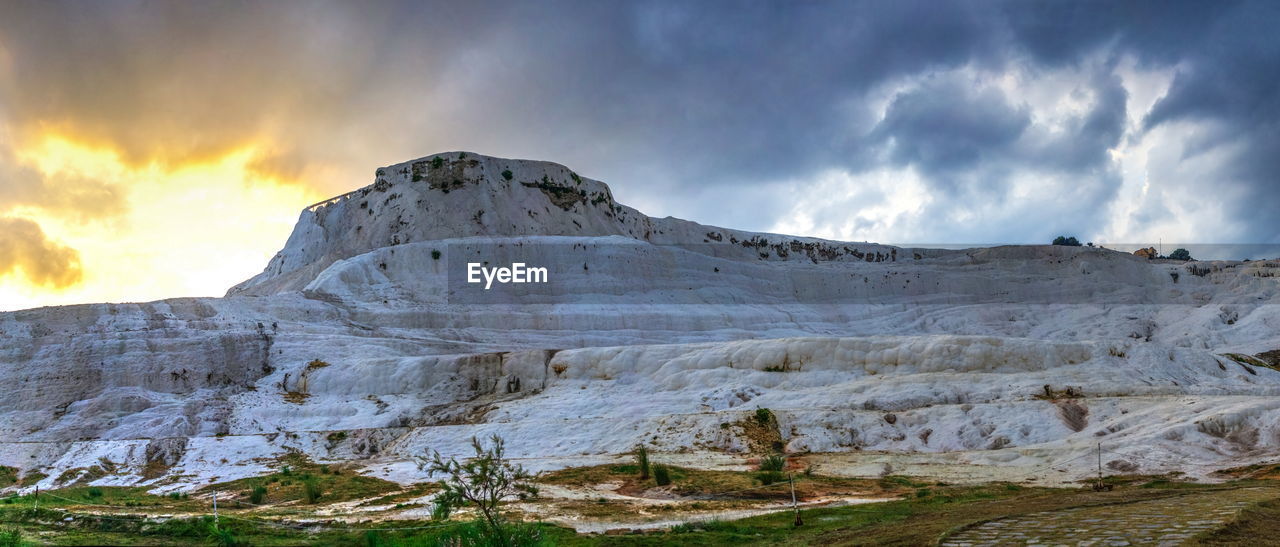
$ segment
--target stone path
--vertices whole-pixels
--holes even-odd
[[[1092,507],[1083,507],[1004,518],[985,523],[962,531],[944,539],[942,546],[1031,545],[1123,546],[1128,545],[1179,545],[1198,533],[1219,527],[1248,504],[1280,497],[1280,491],[1273,488],[1246,488],[1234,490],[1186,494],[1156,500]]]

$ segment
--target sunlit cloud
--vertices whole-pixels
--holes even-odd
[[[323,195],[305,185],[265,177],[253,166],[263,146],[250,144],[214,160],[175,165],[171,164],[132,165],[111,150],[91,147],[62,136],[49,135],[15,153],[16,160],[48,181],[89,178],[120,192],[121,200],[110,217],[87,221],[39,206],[19,204],[5,214],[40,229],[55,248],[78,254],[78,275],[34,275],[18,276],[16,270],[0,277],[0,309],[15,309],[45,304],[104,301],[143,301],[175,296],[216,296],[233,284],[258,272],[285,240],[300,209]]]
[[[794,193],[789,212],[768,231],[779,233],[804,234],[835,240],[884,242],[904,237],[908,238],[921,237],[914,219],[920,215],[932,201],[927,186],[912,169],[886,170],[857,174],[834,170],[822,174],[802,192]]]
[[[58,290],[80,283],[83,276],[78,252],[74,250],[47,239],[39,225],[30,220],[0,216],[0,278],[11,276],[23,278],[30,286]]]

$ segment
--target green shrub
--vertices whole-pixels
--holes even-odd
[[[645,480],[649,478],[650,468],[650,463],[647,449],[642,444],[635,449],[634,456],[638,466],[640,479]]]
[[[761,458],[758,469],[760,471],[773,471],[780,472],[785,468],[786,462],[786,457],[780,454],[771,454]]]
[[[699,530],[691,523],[685,522],[674,526],[670,529],[670,533],[677,534],[695,532]]]
[[[501,176],[506,180],[510,181],[513,177],[513,173],[509,170],[506,170],[502,171]]]
[[[1059,246],[1081,246],[1081,244],[1076,237],[1072,237],[1063,236],[1059,236],[1053,240],[1052,244]]]
[[[1188,261],[1192,260],[1190,253],[1186,249],[1182,248],[1178,248],[1169,254],[1167,258],[1175,260]]]
[[[255,486],[250,495],[250,502],[254,504],[261,504],[268,490],[263,486]]]
[[[313,479],[307,479],[303,481],[303,495],[304,499],[307,504],[314,504],[319,500],[323,493],[322,489],[318,483]]]
[[[756,478],[764,485],[768,485],[783,481],[785,478],[781,472],[777,471],[762,471],[755,474]]]
[[[441,256],[441,252],[438,250],[432,250],[431,255],[434,260],[438,260]]]
[[[755,412],[755,420],[762,425],[769,425],[773,421],[774,417],[773,413],[768,408],[757,408]]]
[[[700,522],[687,522],[679,524],[671,528],[671,533],[709,532],[732,533],[740,533],[743,531],[734,524],[719,520],[711,520]]]
[[[665,486],[670,484],[671,480],[667,466],[657,464],[652,466],[653,475],[656,483],[660,486]]]
[[[12,528],[0,531],[0,547],[19,547],[29,544],[23,541],[21,529],[16,528]]]
[[[99,498],[103,496],[103,492],[101,488],[95,487],[90,487],[87,491],[87,496],[94,498]]]
[[[216,526],[211,526],[209,536],[215,545],[222,547],[239,547],[246,546],[249,544],[239,540],[230,529]]]
[[[188,538],[208,537],[212,534],[214,523],[212,515],[193,518],[176,518],[168,519],[154,525],[142,528],[141,533],[147,535],[163,536],[169,538],[181,537]]]
[[[501,529],[496,531],[478,522],[471,522],[445,528],[428,541],[422,541],[415,538],[404,542],[366,543],[371,546],[398,545],[482,546],[532,546],[548,544],[541,529],[537,524],[515,521],[503,522]]]
[[[471,440],[476,457],[459,462],[455,457],[446,460],[436,451],[423,466],[429,475],[442,474],[447,477],[440,484],[442,490],[434,497],[433,519],[446,520],[454,510],[464,506],[475,506],[480,517],[469,525],[450,527],[446,534],[467,534],[442,538],[441,545],[496,545],[500,546],[535,545],[541,542],[539,529],[534,525],[510,521],[502,509],[502,500],[513,497],[523,501],[538,496],[538,488],[530,483],[534,476],[521,466],[510,463],[505,456],[504,440],[493,434],[490,446],[486,448],[476,437]]]
[[[437,169],[443,166],[443,157],[438,156],[433,158],[430,165],[432,169]]]

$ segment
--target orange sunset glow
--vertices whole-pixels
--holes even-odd
[[[49,207],[19,205],[4,212],[8,218],[33,221],[43,232],[46,246],[65,251],[51,273],[35,276],[30,263],[19,260],[0,277],[0,309],[18,309],[44,305],[89,302],[145,301],[180,295],[217,296],[229,286],[258,272],[287,237],[299,209],[322,196],[315,189],[296,182],[270,178],[252,169],[262,147],[251,144],[213,159],[168,165],[155,162],[133,166],[114,151],[82,144],[70,137],[49,134],[15,150],[15,163],[35,171],[43,180],[64,181],[69,186],[67,199],[87,198],[87,202],[75,204],[83,213],[69,215]]]

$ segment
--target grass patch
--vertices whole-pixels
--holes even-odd
[[[23,475],[20,482],[22,486],[33,485],[43,480],[49,476],[45,473],[36,471],[29,471]]]
[[[790,490],[785,487],[785,475],[771,488],[757,488],[763,485],[756,471],[720,471],[691,469],[663,464],[671,484],[663,491],[695,501],[734,500],[790,500]],[[638,467],[633,464],[619,464],[565,469],[543,474],[537,479],[538,483],[568,486],[595,485],[607,483],[619,484],[618,493],[639,497],[643,497],[645,490],[659,486],[654,479],[638,479]],[[877,480],[797,475],[795,484],[797,497],[802,500],[823,496],[891,497],[901,495],[910,488]]]
[[[0,519],[5,522],[4,532],[16,531],[20,538],[36,541],[40,544],[67,545],[183,545],[328,546],[374,545],[383,546],[434,546],[447,544],[464,525],[427,530],[401,531],[373,531],[360,529],[390,527],[384,523],[349,524],[331,523],[293,527],[251,518],[223,519],[216,527],[212,516],[170,518],[162,520],[138,515],[113,515],[108,517],[87,513],[74,513],[73,520],[65,521],[66,513],[54,510],[5,509],[0,505]],[[396,526],[407,527],[430,526],[440,524],[420,520],[396,521]],[[538,527],[538,532],[566,535],[565,531],[547,527]],[[325,529],[325,526],[356,528],[350,531]]]
[[[206,502],[199,500],[192,500],[181,496],[159,495],[147,492],[147,487],[82,486],[41,492],[40,503],[42,507],[75,508],[91,506],[113,506],[146,512],[199,511],[206,507]]]
[[[309,503],[328,503],[373,497],[402,490],[396,483],[377,478],[363,476],[339,466],[315,464],[301,454],[290,454],[280,459],[283,465],[276,473],[215,484],[202,488],[200,493],[208,493],[214,490],[228,496],[227,507],[234,508],[237,501],[268,505],[294,501]],[[265,489],[264,493],[254,496],[257,489]],[[252,502],[251,497],[258,497],[262,502]]]
[[[796,475],[796,492],[801,499],[844,494],[865,497],[880,495],[899,498],[881,503],[802,510],[804,525],[797,528],[789,511],[727,522],[715,521],[684,524],[666,532],[624,535],[578,535],[567,529],[546,525],[523,525],[531,544],[589,545],[925,545],[971,524],[994,518],[1075,507],[1156,499],[1185,494],[1188,488],[1220,489],[1224,487],[1180,482],[1168,475],[1116,478],[1114,491],[1094,492],[1085,488],[1046,488],[996,482],[979,486],[955,486],[908,477],[890,476],[872,480]],[[27,539],[43,543],[135,545],[208,544],[216,541],[209,518],[145,519],[147,515],[207,512],[208,499],[175,499],[146,493],[142,488],[80,487],[53,491],[71,502],[41,495],[41,510],[32,511],[30,497],[16,497],[13,504],[0,503],[0,519]],[[588,518],[625,520],[643,510],[676,521],[692,512],[721,511],[789,500],[789,490],[784,486],[737,492],[758,485],[751,471],[707,471],[665,466],[672,483],[666,490],[689,498],[660,506],[631,500],[587,499],[557,503],[557,507]],[[300,526],[254,520],[259,513],[235,512],[242,520],[223,518],[221,527],[238,541],[253,545],[419,545],[468,544],[471,523],[422,530],[380,531],[360,528],[408,528],[441,523],[417,520],[355,524],[324,520]],[[234,511],[236,495],[254,495],[256,481],[263,481],[265,501],[301,499],[306,479],[325,484],[320,504],[364,496],[357,487],[339,482],[357,479],[358,475],[331,467],[330,472],[298,455],[283,458],[280,473],[219,484],[219,507]],[[1195,539],[1201,545],[1254,545],[1258,539],[1280,535],[1280,499],[1249,506],[1234,523]],[[622,484],[620,491],[642,493],[657,486],[653,479],[640,481],[636,464],[619,464],[560,470],[540,476],[539,483],[579,486],[606,483]],[[388,489],[364,505],[389,505],[431,493],[438,487],[432,483],[419,484],[405,490],[387,483],[372,489]],[[294,503],[289,512],[311,521],[312,506]],[[95,515],[80,511],[103,512],[87,504],[138,507]],[[1242,481],[1229,484],[1238,487],[1265,483],[1261,481]],[[74,520],[64,522],[64,511],[76,512]],[[282,495],[284,480],[295,493]],[[1210,490],[1194,495],[1215,495]]]
[[[1270,463],[1264,463],[1226,469],[1215,472],[1215,474],[1238,479],[1280,480],[1280,464]]]
[[[161,477],[168,473],[170,466],[166,464],[162,458],[157,458],[146,462],[144,466],[141,474],[144,479],[156,479]]]
[[[1262,538],[1280,538],[1280,499],[1274,499],[1253,504],[1242,509],[1236,519],[1216,530],[1199,534],[1190,541],[1188,545],[1247,546],[1261,545]]]
[[[659,486],[668,486],[672,481],[668,466],[660,464],[653,465],[652,472],[655,482]]]
[[[804,526],[794,527],[792,513],[783,512],[727,522],[717,521],[693,523],[677,526],[665,533],[613,536],[572,536],[556,538],[562,546],[588,545],[626,546],[633,545],[683,545],[700,546],[725,545],[933,545],[945,534],[976,522],[999,517],[1094,504],[1165,497],[1174,494],[1168,491],[1146,490],[1133,488],[1108,492],[1093,492],[1080,489],[1054,489],[1034,487],[1008,488],[1008,484],[995,483],[981,486],[931,486],[922,497],[914,491],[901,500],[873,504],[801,510]]]
[[[12,467],[0,466],[0,488],[7,487],[19,483],[18,474],[19,469]]]
[[[1271,362],[1249,355],[1237,353],[1224,353],[1222,355],[1241,365],[1270,369],[1275,370],[1280,370],[1280,367],[1273,366]]]
[[[112,470],[105,469],[100,465],[95,465],[87,468],[81,467],[68,469],[59,475],[56,482],[62,485],[69,486],[88,483],[108,475]]]
[[[402,491],[389,494],[374,499],[370,499],[360,504],[360,507],[384,505],[399,505],[424,496],[431,494],[440,490],[440,486],[436,483],[422,483],[416,484]]]

